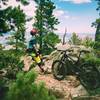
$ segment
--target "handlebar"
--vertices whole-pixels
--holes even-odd
[[[90,51],[88,50],[81,50],[80,53],[90,53]]]
[[[66,52],[73,52],[75,50],[70,49],[62,50],[58,50],[57,48],[57,51]]]

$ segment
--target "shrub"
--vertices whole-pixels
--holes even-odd
[[[59,36],[52,32],[49,33],[44,35],[43,34],[42,41],[43,39],[42,50],[43,52],[42,53],[43,55],[47,55],[51,53],[55,48],[55,45],[61,41],[59,38]],[[38,42],[40,45],[40,37],[37,37]]]
[[[97,56],[93,53],[88,53],[90,54],[86,54],[83,59],[86,61],[84,62],[88,62],[86,63],[91,64],[95,66],[100,67],[100,59],[96,57]]]
[[[13,50],[1,50],[0,53],[0,69],[10,67],[15,68],[13,67],[18,67],[18,64],[20,64],[20,68],[22,63],[20,63],[20,58],[22,54],[20,53],[22,52],[17,51],[19,52],[17,52]]]
[[[17,52],[13,50],[1,50],[0,53],[0,100],[5,96],[5,94],[8,90],[8,86],[9,82],[14,81],[11,79],[16,79],[16,74],[17,74],[19,70],[21,70],[24,65],[22,60],[21,62],[20,60],[20,56],[23,54],[19,51]]]
[[[95,53],[98,58],[100,58],[100,43],[99,42],[95,42],[94,49],[95,49]]]
[[[7,86],[6,85],[6,79],[5,79],[2,77],[0,77],[0,100],[4,100],[4,98],[6,94],[6,93],[8,90]]]
[[[82,43],[84,46],[93,48],[95,43],[92,39],[93,38],[86,37],[82,42]]]
[[[15,79],[16,77],[16,75],[20,69],[21,71],[22,69],[24,66],[23,60],[22,62],[20,59],[21,55],[22,55],[20,51],[17,52],[13,50],[1,50],[0,53],[0,70],[2,70],[2,69],[7,71],[7,72],[5,76],[6,77],[9,79]]]
[[[8,94],[7,92],[6,100],[55,100],[54,96],[50,95],[49,95],[48,91],[44,86],[44,84],[39,84],[38,86],[35,82],[36,76],[37,76],[35,72],[34,74],[34,71],[31,70],[30,72],[26,73],[20,72],[22,73],[18,73],[16,81],[10,84]]]
[[[70,44],[76,45],[80,45],[82,41],[81,40],[78,35],[74,32],[73,32],[70,40],[69,41]]]

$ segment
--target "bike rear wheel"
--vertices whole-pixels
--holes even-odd
[[[65,78],[67,69],[66,69],[65,65],[62,61],[58,60],[57,60],[53,62],[52,67],[52,72],[54,77],[58,80],[63,80]]]
[[[81,70],[81,81],[85,88],[86,87],[88,89],[94,89],[98,88],[100,84],[100,80],[99,75],[100,75],[98,70],[96,69],[97,68],[92,65],[89,65],[86,63],[82,65],[81,68],[82,72]]]

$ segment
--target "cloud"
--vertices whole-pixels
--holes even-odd
[[[64,13],[64,11],[62,10],[57,9],[54,11],[54,15],[57,17],[59,17],[63,15]]]
[[[56,9],[56,11],[55,9],[53,13],[55,16],[56,17],[59,19],[67,19],[71,16],[68,15],[68,11],[67,10],[65,11],[61,9]]]
[[[65,19],[69,19],[71,17],[69,15],[65,15],[64,17]]]
[[[71,2],[75,4],[79,4],[86,3],[91,3],[93,1],[89,0],[61,0],[59,1]]]

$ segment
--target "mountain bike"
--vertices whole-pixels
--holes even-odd
[[[61,60],[55,60],[52,65],[52,72],[54,77],[58,80],[62,80],[67,76],[65,75],[69,75],[72,74],[77,75],[77,76],[80,81],[82,85],[83,83],[83,86],[89,89],[93,89],[99,87],[100,83],[100,74],[98,70],[94,65],[90,64],[88,64],[88,62],[83,61],[83,62],[80,60],[82,52],[83,53],[89,53],[89,51],[83,50],[79,51],[79,56],[78,54],[77,60],[76,60],[68,54],[68,52],[72,52],[74,50],[57,50],[60,51],[62,55],[60,59]]]

